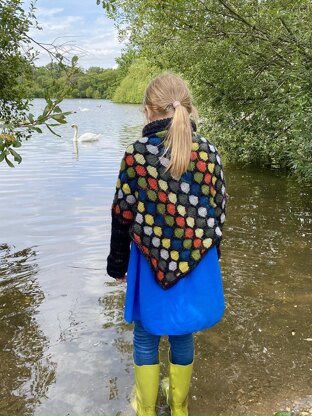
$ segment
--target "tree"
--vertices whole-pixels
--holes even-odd
[[[29,78],[38,54],[34,48],[34,43],[39,44],[28,35],[31,28],[38,28],[34,12],[35,8],[32,3],[28,12],[23,11],[21,0],[2,0],[0,4],[0,133],[0,162],[5,160],[9,166],[15,167],[9,157],[13,157],[16,162],[21,163],[21,157],[13,148],[20,147],[24,138],[28,139],[34,131],[41,133],[42,129],[38,126],[44,125],[54,134],[52,127],[65,123],[67,113],[62,112],[59,105],[62,99],[61,92],[52,100],[50,96],[45,96],[47,103],[43,112],[36,118],[30,113],[31,103],[27,96]],[[56,60],[66,73],[68,82],[75,71],[75,66],[77,62],[75,55],[70,62],[59,53],[55,47],[49,50],[46,46],[41,46],[50,53],[52,59]]]
[[[150,64],[146,59],[141,58],[134,61],[129,68],[126,75],[122,80],[120,84],[115,91],[113,97],[113,101],[124,103],[142,103],[144,96],[144,92],[150,80],[159,72],[159,68]]]
[[[312,6],[310,0],[277,0],[273,2],[256,0],[195,0],[191,2],[184,0],[167,0],[163,1],[141,0],[135,2],[128,0],[104,0],[100,2],[116,22],[121,34],[130,40],[130,45],[135,48],[153,64],[157,63],[160,68],[174,70],[189,80],[198,104],[205,119],[203,130],[213,138],[230,160],[269,165],[277,165],[295,173],[301,180],[312,181],[312,145],[311,136],[312,114],[312,30]]]

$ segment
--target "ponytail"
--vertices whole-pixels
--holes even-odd
[[[165,171],[170,170],[171,175],[175,177],[180,177],[187,169],[191,160],[192,140],[193,133],[188,110],[180,103],[175,109],[173,118],[167,136],[167,148],[170,152],[170,159]]]
[[[165,171],[166,173],[170,168],[170,172],[173,177],[180,177],[187,169],[191,160],[192,142],[192,138],[193,132],[190,117],[192,114],[197,121],[197,111],[192,102],[192,96],[185,82],[177,75],[170,73],[164,73],[153,79],[149,84],[145,92],[144,101],[144,105],[146,105],[157,115],[161,118],[173,116],[166,140],[167,144],[166,152],[170,152],[170,159]]]

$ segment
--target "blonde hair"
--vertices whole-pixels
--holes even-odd
[[[170,149],[170,160],[165,172],[169,170],[172,176],[179,177],[187,170],[191,159],[192,141],[193,132],[190,117],[192,115],[196,123],[198,115],[197,110],[193,104],[191,94],[185,82],[178,76],[172,73],[164,73],[153,79],[146,88],[143,104],[149,107],[152,112],[155,113],[163,118],[168,117],[170,112],[174,111],[173,118],[167,136],[167,142],[168,146],[166,152]],[[175,103],[177,101],[180,103]]]

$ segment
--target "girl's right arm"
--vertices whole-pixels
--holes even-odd
[[[133,146],[129,145],[126,150],[120,165],[119,173],[116,185],[116,189],[111,209],[111,216],[112,218],[111,229],[110,252],[107,258],[107,272],[111,277],[123,279],[127,271],[130,254],[130,245],[131,239],[129,233],[130,226],[135,216],[136,196],[136,180],[133,175],[134,167]]]

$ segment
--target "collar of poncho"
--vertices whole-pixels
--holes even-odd
[[[173,117],[168,117],[170,118],[159,119],[151,122],[145,125],[142,131],[142,137],[150,137],[154,135],[156,135],[159,137],[165,137],[170,127]],[[196,125],[194,121],[190,119],[190,120],[194,133],[197,129]]]

